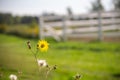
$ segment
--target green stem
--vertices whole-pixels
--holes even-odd
[[[49,72],[53,70],[53,68],[49,68],[49,69],[46,73],[46,75],[45,80],[47,80],[48,74],[51,73]]]
[[[34,62],[38,65],[38,63],[37,62],[37,55],[38,51],[37,49],[35,53],[31,50],[32,53],[34,57],[36,62]],[[38,72],[40,73],[39,65],[38,68]]]
[[[46,75],[45,80],[47,80],[48,74],[49,74],[51,70],[48,70],[46,73]]]

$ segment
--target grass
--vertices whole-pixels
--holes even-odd
[[[120,43],[118,42],[116,43],[102,42],[59,42],[60,43],[49,41],[48,39],[48,41],[50,44],[50,48],[47,53],[39,53],[38,57],[44,59],[46,59],[50,66],[51,65],[52,66],[56,64],[57,66],[57,70],[52,72],[51,73],[48,77],[49,77],[48,80],[74,80],[73,77],[75,74],[80,73],[82,76],[81,80],[120,80]],[[43,76],[41,73],[39,74],[37,70],[38,70],[33,56],[29,50],[28,50],[26,45],[27,39],[17,37],[8,35],[0,34],[0,80],[9,80],[9,75],[12,74],[16,74],[19,78],[19,80],[43,80]],[[38,40],[31,39],[31,44],[34,46],[34,50],[35,49],[37,41]],[[22,71],[22,75],[18,75],[18,71]]]

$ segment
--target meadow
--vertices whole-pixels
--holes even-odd
[[[48,63],[50,66],[57,65],[57,69],[56,70],[51,72],[48,77],[48,80],[74,80],[73,76],[77,74],[78,73],[82,76],[80,80],[120,80],[120,42],[115,42],[117,43],[111,42],[69,42],[71,41],[65,42],[55,42],[49,39],[45,39],[50,43],[48,52],[44,53],[40,53],[39,51],[38,57],[44,59],[46,59]],[[28,39],[18,37],[9,35],[1,34],[0,35],[0,80],[9,80],[9,75],[11,74],[15,74],[18,76],[19,80],[43,80],[43,75],[42,73],[38,73],[38,71],[37,67],[35,63],[35,60],[31,52],[27,47],[26,42],[29,40],[31,41],[32,49],[36,49],[36,45],[38,41],[37,39]],[[18,74],[19,71],[23,73],[22,74]]]

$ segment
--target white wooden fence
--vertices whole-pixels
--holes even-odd
[[[87,13],[89,14],[85,14],[70,16],[59,15],[57,16],[43,16],[45,17],[41,16],[40,19],[40,38],[43,39],[45,35],[46,36],[51,36],[58,41],[62,40],[60,39],[63,38],[65,40],[67,40],[67,37],[70,36],[75,35],[79,35],[76,37],[83,37],[84,34],[82,33],[88,33],[89,36],[91,34],[89,33],[97,32],[99,31],[98,24],[98,13]],[[118,32],[116,33],[119,38],[120,36],[120,11],[113,11],[109,12],[102,12],[101,15],[101,19],[102,19],[101,23],[102,27],[102,31],[118,30]],[[45,32],[43,31],[46,30]],[[59,29],[56,29],[57,28]]]

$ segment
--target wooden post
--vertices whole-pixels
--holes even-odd
[[[44,31],[43,27],[44,25],[44,21],[42,16],[40,16],[39,19],[39,36],[40,40],[44,39]]]
[[[63,21],[62,19],[63,25],[63,41],[67,41],[67,27],[66,22],[66,18],[67,17],[63,16]]]
[[[98,40],[101,41],[103,40],[102,27],[102,22],[101,13],[101,9],[99,7],[98,12]],[[98,0],[99,2],[100,5],[100,0]]]

